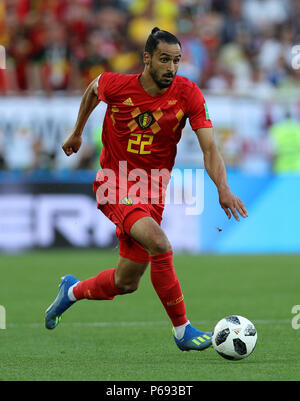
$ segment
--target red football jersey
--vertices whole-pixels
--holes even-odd
[[[204,127],[213,127],[207,112],[205,100],[199,87],[187,78],[176,75],[172,84],[163,94],[153,96],[145,91],[138,79],[141,74],[127,75],[117,73],[105,72],[100,75],[98,82],[98,98],[108,104],[103,124],[102,137],[103,146],[100,158],[101,169],[112,169],[118,178],[115,184],[117,189],[122,187],[120,176],[120,171],[126,167],[127,181],[127,191],[137,180],[132,179],[139,175],[139,182],[148,182],[148,189],[152,188],[152,200],[157,197],[157,184],[164,193],[175,161],[178,141],[179,142],[187,117],[193,130]]]

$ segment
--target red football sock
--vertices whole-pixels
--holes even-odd
[[[151,263],[151,279],[153,286],[161,301],[166,311],[172,322],[174,327],[185,324],[188,320],[186,314],[184,299],[181,289],[173,264],[173,252],[171,251],[162,254],[154,255],[150,255]]]
[[[103,300],[112,300],[116,294],[117,295],[122,294],[122,291],[115,285],[114,274],[116,269],[109,269],[99,273],[97,276],[79,282],[73,289],[73,293],[76,299],[79,300],[84,298],[88,299]]]

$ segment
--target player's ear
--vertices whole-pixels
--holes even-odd
[[[145,65],[149,65],[151,60],[151,56],[149,52],[144,52],[144,63]]]

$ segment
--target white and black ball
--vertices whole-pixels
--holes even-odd
[[[257,332],[253,323],[246,318],[238,315],[233,315],[222,318],[216,325],[213,331],[212,342],[214,349],[224,358],[230,360],[239,360],[248,357],[253,351],[256,345],[257,339]]]

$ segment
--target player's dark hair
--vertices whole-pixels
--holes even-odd
[[[145,52],[148,52],[152,56],[159,43],[160,42],[164,42],[170,44],[179,44],[179,45],[181,49],[181,44],[179,40],[178,40],[176,36],[167,31],[161,30],[157,27],[156,27],[152,29],[151,33],[148,38],[145,45]]]

